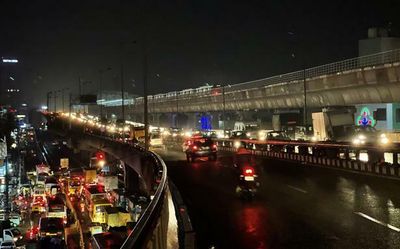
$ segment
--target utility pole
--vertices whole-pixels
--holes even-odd
[[[111,70],[111,67],[108,67],[104,69],[100,69],[99,72],[100,76],[99,83],[99,92],[100,92],[99,96],[101,101],[100,104],[100,118],[104,117],[103,116],[103,101],[104,103],[103,98],[103,74],[106,70],[107,71]]]
[[[10,213],[9,204],[9,172],[8,174],[9,169],[8,154],[7,157],[5,159],[5,204],[4,202],[5,210],[5,219],[7,220],[9,217],[9,211]]]
[[[178,91],[175,92],[176,96],[176,116],[175,125],[178,129],[178,125],[179,123],[178,124],[179,110],[179,100]]]
[[[124,102],[125,104],[124,99],[125,101],[124,94],[124,69],[122,59],[121,57],[121,69],[120,67],[121,73],[120,71],[121,77],[120,75],[121,81],[121,96],[122,104],[121,102],[122,110],[121,108],[122,114],[122,120],[125,121],[125,109]],[[122,55],[121,56],[122,58]]]
[[[48,91],[46,95],[47,99],[47,100],[46,104],[48,105],[46,105],[48,113],[50,110],[50,101],[51,91],[49,91],[49,93]]]
[[[69,98],[69,130],[71,130],[71,120],[72,104],[72,94],[70,91]]]
[[[222,94],[223,110],[223,135],[225,138],[225,130],[226,124],[225,126],[226,119],[225,114],[226,116],[226,107],[225,103],[226,105],[225,98],[225,85],[223,85],[222,88]]]
[[[81,78],[79,75],[78,80],[78,87],[79,91],[78,89],[79,97],[79,99],[82,93],[82,88],[81,83],[82,85]]]
[[[54,95],[54,112],[57,112],[57,91],[53,91]]]
[[[149,128],[148,119],[148,101],[147,76],[147,72],[148,68],[146,41],[144,38],[142,41],[143,50],[142,48],[143,54],[143,85],[144,105],[144,119],[145,139],[145,150],[149,150],[149,136],[148,132]]]
[[[306,131],[307,131],[307,99],[307,94],[306,77],[306,69],[304,65],[303,72],[303,92],[304,98],[303,115],[303,121]]]

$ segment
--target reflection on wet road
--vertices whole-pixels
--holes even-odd
[[[331,170],[311,168],[279,161],[257,159],[261,185],[255,199],[251,201],[242,201],[235,193],[237,178],[232,168],[232,157],[228,154],[220,154],[218,161],[214,162],[200,160],[190,164],[186,162],[183,153],[176,151],[160,152],[167,164],[170,177],[179,189],[187,205],[197,235],[199,248],[263,248],[400,248],[399,232],[395,229],[400,228],[400,209],[399,182],[349,174]]]

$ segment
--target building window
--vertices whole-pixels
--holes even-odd
[[[396,123],[400,123],[400,109],[396,109]]]
[[[373,112],[374,119],[378,121],[386,121],[386,108],[377,108],[379,109],[375,109],[377,110]]]

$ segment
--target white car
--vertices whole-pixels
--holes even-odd
[[[2,243],[1,241],[0,248],[1,249],[16,249],[16,246],[14,242],[12,241],[3,241]]]

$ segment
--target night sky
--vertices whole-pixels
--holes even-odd
[[[0,1],[0,56],[10,56],[18,58],[21,63],[12,67],[2,67],[2,74],[12,74],[16,80],[10,83],[22,89],[25,102],[36,104],[45,104],[45,92],[68,87],[76,94],[79,80],[92,82],[84,86],[84,93],[95,92],[98,87],[100,70],[111,66],[112,70],[104,73],[104,90],[119,90],[120,61],[125,69],[125,88],[132,93],[142,95],[142,59],[143,43],[147,44],[149,67],[149,89],[151,94],[194,87],[206,84],[231,84],[265,77],[298,69],[305,65],[312,66],[356,56],[358,52],[358,40],[367,36],[367,29],[372,26],[391,27],[391,33],[397,36],[400,25],[400,1],[374,1],[370,0],[360,1],[290,1],[286,0],[256,1],[223,1],[209,0],[187,1],[82,1]],[[296,53],[295,60],[290,54]]]

